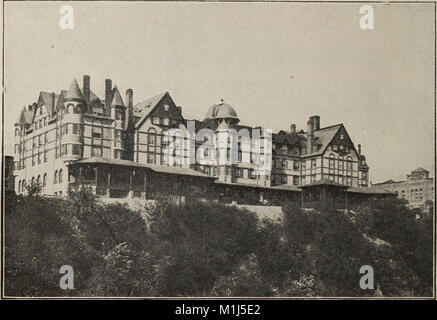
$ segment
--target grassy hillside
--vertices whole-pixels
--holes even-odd
[[[5,290],[6,296],[379,296],[428,296],[432,294],[432,217],[415,220],[414,214],[399,201],[377,202],[355,208],[348,213],[322,208],[303,211],[292,205],[283,208],[282,224],[263,218],[247,209],[213,203],[191,201],[184,204],[176,204],[169,201],[160,201],[152,205],[134,210],[120,203],[102,204],[84,192],[72,192],[69,199],[41,198],[37,192],[25,197],[8,194],[5,203],[6,250],[5,255],[6,269]],[[359,285],[361,275],[358,271],[362,265],[372,265],[375,275],[375,290],[362,290]],[[74,289],[61,290],[59,283],[61,276],[59,270],[62,265],[71,265],[74,270]]]

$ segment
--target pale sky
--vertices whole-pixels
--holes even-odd
[[[434,4],[372,4],[375,15],[374,30],[361,30],[360,25],[360,4],[338,3],[215,3],[183,2],[175,3],[117,2],[5,2],[5,103],[4,107],[5,153],[13,154],[13,126],[23,106],[36,102],[40,91],[57,92],[68,88],[74,77],[81,84],[84,73],[91,75],[91,89],[104,99],[104,78],[111,78],[123,94],[127,88],[133,88],[135,103],[168,90],[176,104],[182,106],[184,117],[202,119],[208,107],[223,99],[235,108],[242,124],[259,125],[278,131],[296,123],[298,130],[306,128],[306,122],[311,115],[320,115],[322,127],[343,122],[356,147],[360,142],[370,168],[370,181],[377,182],[389,179],[405,179],[405,175],[420,165],[433,173],[434,162]],[[59,27],[60,7],[64,4],[71,4],[74,10],[74,30],[63,30]]]

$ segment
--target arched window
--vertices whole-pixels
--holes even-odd
[[[18,192],[21,192],[21,179],[18,184]]]
[[[59,183],[62,183],[63,174],[63,170],[61,169],[59,172]]]
[[[75,109],[74,111],[75,107],[73,103],[72,105],[71,103],[67,105],[67,112],[68,114],[72,114],[75,113]]]
[[[346,170],[349,172],[352,172],[352,159],[349,155],[349,157],[347,157],[347,166]]]
[[[148,144],[151,145],[155,145],[156,143],[156,130],[154,128],[150,128],[148,131]]]
[[[57,184],[58,178],[58,171],[56,170],[54,174],[54,182],[52,183]]]
[[[335,156],[332,154],[330,154],[329,159],[329,168],[330,170],[334,170],[335,168]]]
[[[43,177],[43,187],[46,187],[47,183],[47,173],[45,173]]]
[[[15,136],[20,136],[20,130],[17,128],[15,131]]]
[[[35,177],[32,177],[31,182],[32,186],[35,182]]]
[[[338,167],[339,171],[343,171],[344,169],[344,160],[343,156],[339,156],[338,163]]]
[[[41,186],[41,175],[38,175],[36,183]]]
[[[77,104],[75,108],[74,107],[74,111],[77,115],[78,114],[82,113],[82,108],[83,110],[82,104]]]

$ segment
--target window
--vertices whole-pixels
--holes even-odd
[[[301,179],[301,185],[305,185],[306,183],[306,176],[302,176]]]
[[[15,131],[15,136],[20,136],[20,130],[17,128]]]
[[[41,164],[41,153],[38,153],[37,158],[38,164]]]
[[[287,183],[287,175],[281,175],[281,182],[283,183]]]
[[[169,105],[165,104],[164,106],[164,110],[167,111],[169,110]]]
[[[57,184],[58,180],[58,171],[56,170],[54,174],[54,182],[52,183]]]
[[[17,154],[18,153],[20,153],[20,145],[19,144],[15,144],[14,146],[15,150],[13,151]]]
[[[284,144],[281,148],[281,152],[284,156],[285,155],[288,153],[288,147],[285,145]]]
[[[121,110],[117,110],[116,113],[116,120],[123,120],[124,116],[124,114]]]
[[[21,179],[18,184],[18,192],[21,192]]]
[[[298,185],[299,183],[299,176],[293,176],[293,185]]]
[[[94,139],[98,139],[102,138],[102,134],[103,130],[102,123],[101,121],[96,120],[93,122],[92,131],[92,138]]]
[[[121,159],[121,150],[114,150],[114,159]]]
[[[163,118],[163,124],[166,126],[170,125],[169,124],[169,118]]]
[[[47,173],[45,173],[43,177],[43,187],[46,187],[47,183]]]
[[[67,149],[67,144],[62,144],[61,147],[61,156],[66,155],[68,154]]]
[[[316,159],[311,159],[311,168],[314,169],[316,168]]]
[[[101,147],[97,147],[93,146],[91,150],[91,155],[94,156],[102,156],[102,149]]]
[[[338,165],[338,169],[339,171],[343,171],[344,169],[344,161],[343,156],[339,156]]]
[[[249,178],[252,179],[256,179],[256,173],[254,169],[249,169]]]
[[[316,180],[316,175],[314,174],[312,175],[311,176],[311,182],[315,182]]]
[[[158,125],[160,124],[160,118],[158,117],[153,117],[152,119],[152,123]]]
[[[156,162],[156,158],[154,153],[148,153],[147,156],[147,163],[150,164],[155,164]]]
[[[120,130],[115,130],[115,140],[121,140],[122,138],[122,131]]]
[[[75,155],[80,155],[81,153],[81,146],[78,144],[73,144],[72,147],[72,154]]]
[[[347,159],[347,169],[345,169],[349,172],[352,172],[352,159],[353,158],[349,157]]]
[[[329,157],[329,169],[334,170],[335,168],[335,157],[332,153]]]
[[[59,172],[59,183],[62,183],[63,176],[63,172],[62,168]]]
[[[344,140],[344,134],[340,134],[340,140]]]
[[[299,162],[296,160],[294,160],[293,163],[293,168],[294,170],[298,170],[299,168]]]
[[[156,143],[156,130],[152,128],[151,127],[148,131],[148,144],[151,145],[155,145]]]

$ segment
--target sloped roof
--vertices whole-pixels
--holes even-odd
[[[81,91],[77,83],[76,79],[74,79],[67,92],[65,96],[65,100],[77,99],[82,100],[84,99]]]
[[[198,171],[188,168],[174,167],[163,165],[155,165],[139,163],[128,160],[118,159],[112,159],[100,157],[91,157],[75,162],[77,164],[92,164],[96,163],[100,164],[119,165],[124,166],[139,167],[148,168],[156,172],[172,174],[195,176],[207,178],[216,179],[206,175]]]
[[[133,113],[134,117],[136,117],[140,118],[137,122],[136,126],[137,125],[139,125],[149,114],[164,97],[169,92],[165,92],[148,99],[138,103],[137,104],[133,106]]]
[[[396,194],[394,193],[384,189],[379,188],[365,187],[360,188],[358,187],[350,187],[349,189],[348,187],[348,192],[356,193],[369,194]]]
[[[124,107],[125,106],[123,100],[117,87],[118,86],[114,86],[113,98],[112,101],[111,106],[120,106]]]
[[[322,185],[330,186],[334,186],[338,187],[349,188],[349,187],[343,184],[327,179],[323,178],[325,179],[318,180],[302,186],[299,187],[302,188],[317,186],[324,186]]]
[[[33,119],[33,111],[28,111],[24,106],[23,108],[19,115],[15,124],[19,125],[30,124],[32,123]]]
[[[343,125],[341,124],[337,124],[332,126],[331,126],[319,129],[319,130],[314,131],[314,136],[316,141],[320,146],[319,150],[312,153],[303,155],[303,157],[318,155],[319,155],[323,154],[326,149],[331,142],[332,141],[339,130]]]
[[[45,105],[49,114],[51,115],[54,113],[55,109],[56,106],[60,96],[61,95],[47,92],[40,92],[40,95],[38,101],[38,107]]]
[[[397,184],[406,182],[404,181],[395,181],[391,179],[388,180],[380,183],[375,183],[371,185],[375,186],[387,184]]]
[[[292,145],[300,143],[302,140],[298,135],[297,133],[288,133],[284,131],[281,130],[279,133],[275,134],[272,135],[273,144],[274,143],[286,144],[290,144]]]
[[[413,173],[429,173],[429,171],[421,167],[420,167],[416,168],[416,169],[411,172]]]

